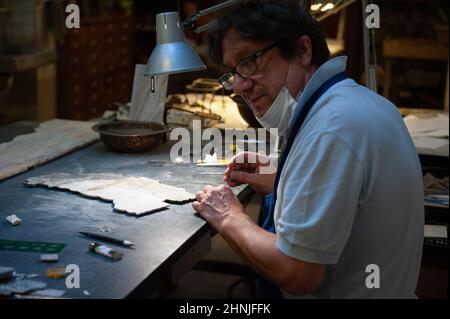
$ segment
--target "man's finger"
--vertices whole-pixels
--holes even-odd
[[[245,151],[246,152],[241,152],[235,155],[231,158],[230,163],[234,166],[236,166],[240,164],[249,164],[252,166],[256,166],[258,163],[258,159],[259,155],[257,153]]]
[[[231,168],[227,168],[224,173],[224,181],[228,181],[226,180],[229,179],[230,174],[232,170]]]
[[[246,184],[250,184],[254,183],[256,174],[246,172],[242,171],[232,171],[230,175],[232,182],[236,183]]]
[[[226,183],[228,183],[229,180],[229,176],[225,175],[224,174],[223,181]]]
[[[234,187],[242,185],[244,183],[237,182],[232,180],[229,182],[229,186],[232,187]]]
[[[229,171],[235,171],[233,170],[240,171],[254,172],[258,168],[257,164],[251,163],[243,163],[241,164],[237,164],[229,167]]]
[[[204,192],[203,191],[200,191],[196,192],[196,200],[200,202],[201,202],[204,196]]]
[[[205,187],[204,185],[203,192],[208,192],[212,190],[213,188],[214,187],[210,185],[206,185]]]
[[[198,201],[194,201],[192,204],[192,206],[194,209],[195,210],[198,212],[202,211],[201,210],[201,203]]]

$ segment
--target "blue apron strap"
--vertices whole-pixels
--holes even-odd
[[[270,193],[266,195],[265,194],[263,201],[260,214],[261,216],[261,221],[263,229],[267,230],[271,232],[275,233],[275,227],[273,221],[273,216],[275,204],[274,195],[274,193]]]
[[[275,226],[273,221],[275,204],[277,199],[277,190],[281,173],[288,155],[293,145],[293,143],[311,108],[322,95],[331,87],[337,83],[350,77],[344,72],[342,72],[332,77],[320,86],[305,103],[302,109],[296,118],[278,166],[277,173],[274,185],[274,192],[270,194],[270,196],[265,195],[262,216],[264,217],[262,227],[267,230],[275,233]]]

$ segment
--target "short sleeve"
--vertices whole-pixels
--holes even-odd
[[[283,253],[297,259],[310,262],[324,264],[336,264],[351,233],[357,211],[363,179],[362,164],[351,148],[339,137],[332,133],[319,133],[303,145],[294,144],[284,168],[278,189],[278,196],[276,208],[277,246]]]

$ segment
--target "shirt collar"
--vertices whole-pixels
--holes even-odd
[[[345,71],[346,68],[347,56],[339,56],[329,60],[320,66],[312,76],[306,85],[303,91],[299,93],[296,99],[298,103],[291,117],[289,125],[291,128],[293,124],[293,121],[301,110],[306,102],[322,84],[335,75]]]

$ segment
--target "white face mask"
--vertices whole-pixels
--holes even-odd
[[[290,69],[290,65],[287,76],[285,84],[280,91],[273,103],[267,111],[263,116],[257,119],[265,129],[274,128],[278,128],[278,135],[282,136],[286,135],[286,131],[288,130],[289,122],[295,106],[296,106],[297,102],[290,94],[287,88],[287,84],[289,77]]]

